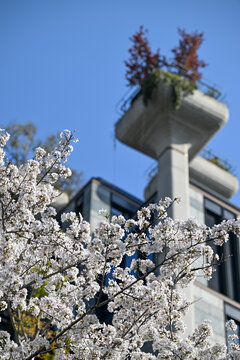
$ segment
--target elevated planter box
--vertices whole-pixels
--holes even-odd
[[[228,109],[224,104],[211,97],[206,95],[196,89],[193,94],[183,97],[181,106],[178,110],[174,110],[173,101],[173,92],[171,84],[167,84],[160,80],[157,87],[154,90],[151,98],[146,105],[144,105],[142,96],[137,96],[129,109],[120,120],[116,123],[116,137],[125,144],[157,160],[162,152],[169,146],[178,146],[187,145],[188,149],[189,161],[191,161],[206,145],[215,134],[228,120]]]
[[[190,164],[189,169],[190,182],[192,180],[197,184],[203,185],[207,189],[217,194],[229,199],[237,193],[238,189],[238,180],[234,175],[208,160],[204,158],[199,156],[200,157],[196,157]]]
[[[200,156],[196,156],[189,166],[189,180],[195,184],[205,188],[206,190],[214,193],[219,196],[229,199],[234,196],[237,192],[239,187],[238,180],[234,175],[218,166],[210,161]],[[158,173],[152,177],[144,191],[144,198],[147,199],[151,198],[156,191],[158,178]]]

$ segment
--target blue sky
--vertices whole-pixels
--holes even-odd
[[[84,182],[93,176],[100,176],[141,198],[147,181],[146,173],[153,160],[119,143],[114,141],[114,124],[119,117],[115,106],[127,90],[124,61],[127,57],[130,44],[129,37],[142,25],[149,29],[148,37],[153,49],[160,48],[162,55],[171,56],[171,49],[178,44],[177,26],[184,28],[189,32],[196,30],[204,32],[205,40],[200,51],[200,57],[210,65],[203,70],[203,76],[221,86],[226,94],[226,101],[229,107],[230,117],[228,124],[222,129],[208,147],[228,158],[237,168],[236,174],[240,177],[239,141],[240,125],[240,99],[239,90],[240,78],[239,63],[240,49],[239,45],[240,27],[239,17],[240,11],[240,0],[187,1],[137,0],[126,1],[100,0],[78,0],[1,0],[0,5],[0,120],[1,124],[32,121],[39,127],[39,136],[43,138],[49,134],[67,128],[76,130],[79,141],[70,161],[70,165],[84,172]],[[240,207],[240,193],[231,200]]]

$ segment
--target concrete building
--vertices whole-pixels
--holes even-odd
[[[190,216],[196,217],[200,223],[205,223],[210,226],[223,220],[233,218],[240,215],[240,209],[230,203],[229,199],[238,191],[238,182],[235,176],[222,167],[205,158],[198,156],[201,151],[228,120],[228,109],[224,104],[209,96],[197,90],[191,95],[184,97],[180,109],[175,111],[172,102],[172,90],[171,85],[160,82],[154,91],[151,99],[145,107],[141,96],[137,96],[132,102],[130,107],[116,125],[116,138],[125,144],[157,160],[158,168],[145,190],[145,201],[156,201],[167,196],[174,198],[180,196],[182,200],[180,206],[176,204],[170,210],[170,215],[175,219],[186,219]],[[221,248],[214,249],[221,255],[231,256],[229,260],[217,268],[212,280],[208,282],[200,277],[189,290],[187,295],[194,303],[186,319],[189,333],[200,323],[207,319],[211,320],[214,331],[214,341],[226,342],[225,321],[232,317],[240,325],[240,242],[231,235],[231,240]],[[81,211],[85,219],[90,221],[93,230],[99,221],[97,213],[102,208],[107,209],[112,215],[121,213],[130,218],[142,204],[140,200],[99,178],[94,178],[77,194],[64,211]]]

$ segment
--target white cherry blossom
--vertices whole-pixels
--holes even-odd
[[[228,231],[240,235],[240,220],[227,220],[211,229],[191,219],[184,221],[174,221],[168,217],[167,212],[173,201],[168,198],[156,204],[152,204],[139,210],[135,219],[125,219],[122,215],[111,218],[107,211],[101,211],[102,220],[93,235],[90,230],[90,224],[83,219],[81,214],[70,213],[62,215],[61,222],[67,224],[65,232],[56,219],[56,211],[50,205],[60,193],[53,187],[58,178],[69,176],[70,172],[65,164],[72,149],[71,143],[76,141],[72,132],[66,130],[60,134],[59,145],[49,155],[41,148],[36,149],[34,158],[18,168],[4,159],[4,147],[9,137],[2,129],[0,136],[0,310],[7,314],[9,321],[9,332],[0,330],[0,360],[30,360],[44,354],[55,354],[54,360],[75,359],[137,360],[188,359],[195,360],[240,359],[240,350],[234,341],[228,354],[225,345],[211,343],[211,326],[204,322],[188,337],[184,336],[184,317],[190,305],[180,288],[187,288],[194,280],[199,270],[208,280],[218,259],[213,253],[211,242],[221,245],[228,240]],[[124,270],[121,265],[124,255],[132,256],[137,252],[142,256],[133,258]],[[99,312],[102,308],[108,312],[108,321],[100,321]],[[228,325],[234,334],[235,326],[231,321]],[[199,258],[205,259],[199,269]]]

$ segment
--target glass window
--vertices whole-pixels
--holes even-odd
[[[111,199],[112,203],[118,207],[122,208],[123,209],[127,209],[129,212],[134,213],[135,213],[138,207],[138,206],[135,205],[126,200],[126,199],[115,194],[112,194]]]
[[[229,241],[222,246],[212,245],[214,252],[218,254],[222,262],[221,264],[215,267],[216,271],[214,272],[212,277],[208,283],[210,288],[223,294],[227,296],[236,301],[240,301],[240,290],[239,286],[240,282],[240,255],[239,242],[234,234],[229,234]],[[235,217],[234,213],[231,212],[223,208],[219,205],[208,199],[205,199],[205,221],[206,225],[211,227],[215,224],[219,224],[222,220],[227,219],[231,219]]]
[[[230,219],[234,219],[235,218],[235,214],[234,214],[231,212],[225,209],[223,209],[223,215],[224,219],[229,220]]]
[[[240,345],[240,310],[226,303],[225,304],[225,309],[226,321],[232,320],[236,323],[237,327],[235,334],[238,335],[238,338],[237,338],[233,341],[229,339],[229,335],[230,336],[234,334],[234,332],[228,328],[226,328],[226,335],[227,345],[229,349],[231,343],[233,342],[239,345]]]
[[[76,208],[76,214],[79,214],[79,212],[82,216],[83,214],[83,201],[79,202],[78,201]]]
[[[240,322],[237,321],[229,317],[227,317],[227,321],[232,320],[234,320],[236,324],[237,328],[235,332],[234,332],[230,329],[227,327],[226,330],[226,334],[227,348],[230,349],[230,345],[233,343],[240,345],[240,340],[239,342],[240,336]],[[231,340],[229,337],[235,334],[236,334],[239,337],[235,338],[237,339]]]
[[[222,211],[221,206],[208,199],[205,199],[205,207],[208,211],[209,210],[215,214],[219,216],[223,215],[222,214]]]

